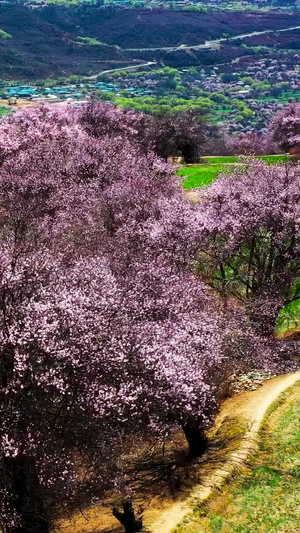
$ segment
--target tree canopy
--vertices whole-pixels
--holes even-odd
[[[300,142],[300,105],[297,103],[292,103],[279,112],[272,120],[269,126],[269,135],[273,142],[279,145],[283,150],[287,151],[292,148],[299,148]]]
[[[299,276],[300,269],[299,254],[300,239],[299,226],[299,197],[300,175],[298,166],[281,164],[269,166],[264,162],[251,159],[242,160],[232,175],[220,177],[203,196],[200,209],[201,213],[202,242],[199,260],[199,269],[210,284],[223,296],[227,298],[233,297],[238,299],[248,307],[266,331],[272,334],[279,309],[300,297]]]
[[[222,311],[217,301],[189,268],[197,246],[197,209],[188,202],[170,167],[135,139],[138,124],[132,124],[133,116],[102,104],[96,124],[92,127],[87,110],[60,109],[43,107],[20,112],[0,124],[1,285],[0,390],[1,452],[0,510],[3,527],[12,532],[48,532],[56,508],[80,491],[88,491],[96,484],[104,489],[118,477],[116,462],[126,436],[167,435],[172,428],[182,426],[193,455],[204,449],[203,432],[216,412],[222,387],[220,383],[228,370],[223,346],[228,332]],[[79,465],[84,465],[86,474],[81,480],[76,473]]]
[[[176,429],[182,428],[188,442],[190,458],[202,453],[205,447],[205,430],[213,420],[232,373],[249,367],[266,365],[273,355],[272,343],[252,328],[243,310],[229,303],[224,307],[222,299],[207,286],[207,282],[223,296],[227,293],[246,297],[265,298],[260,309],[273,309],[298,291],[295,282],[299,267],[298,208],[299,172],[280,167],[272,171],[262,164],[239,169],[233,179],[222,178],[204,196],[200,205],[192,205],[185,195],[170,165],[156,154],[155,136],[147,130],[148,118],[119,110],[110,105],[93,103],[82,109],[41,107],[18,112],[0,123],[0,399],[1,447],[0,506],[1,528],[10,533],[49,533],[58,510],[81,494],[88,498],[120,483],[122,477],[121,458],[127,442],[151,436],[165,438]],[[205,254],[205,266],[211,263],[210,276],[199,277],[202,261],[199,249]]]

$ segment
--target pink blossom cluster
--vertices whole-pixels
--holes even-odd
[[[274,327],[280,308],[300,298],[298,278],[300,270],[299,258],[300,250],[300,204],[299,200],[300,178],[300,165],[287,164],[269,165],[265,162],[244,158],[231,176],[223,175],[202,195],[201,208],[202,258],[203,262],[213,275],[207,274],[209,283],[223,295],[227,297],[238,299],[247,307],[254,321],[260,323],[265,333],[274,334]]]
[[[274,117],[269,126],[269,131],[268,135],[272,142],[273,142],[280,146],[283,150],[287,151],[294,148],[299,153],[300,139],[300,103],[293,103],[283,109]]]
[[[276,142],[272,139],[270,135],[262,135],[254,133],[245,133],[237,135],[225,137],[225,146],[223,149],[225,155],[262,155],[278,153],[279,148]]]

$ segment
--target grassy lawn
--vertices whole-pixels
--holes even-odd
[[[256,158],[259,159],[266,161],[270,164],[276,163],[282,161],[292,160],[293,157],[289,155],[281,154],[277,155],[273,155],[259,156]]]
[[[236,156],[206,156],[202,158],[205,163],[214,164],[234,163],[235,163],[238,161],[238,157]]]
[[[211,164],[232,163],[236,163],[238,160],[238,156],[205,156],[207,157],[203,157],[203,159],[206,163],[208,162]],[[260,159],[266,161],[271,164],[286,160],[291,159],[291,156],[283,154],[278,154],[280,155],[274,155],[256,156],[256,159]]]
[[[259,451],[252,458],[250,468],[241,475],[237,475],[230,486],[225,486],[221,493],[217,493],[207,503],[195,508],[193,513],[189,515],[174,529],[172,533],[293,533],[300,532],[300,430],[299,426],[300,414],[300,382],[293,389],[283,394],[279,401],[273,405],[260,433]]]
[[[191,189],[199,187],[206,186],[211,184],[213,180],[217,178],[221,171],[226,171],[226,167],[223,165],[217,164],[203,165],[188,167],[184,167],[178,171],[177,175],[184,177],[183,186],[184,189]]]
[[[238,157],[234,156],[209,156],[202,158],[203,163],[197,165],[182,167],[177,173],[177,175],[183,177],[183,189],[191,189],[210,185],[214,179],[216,179],[221,172],[228,172],[233,167],[229,166],[238,163]],[[286,161],[292,157],[280,153],[280,155],[276,155],[258,156],[257,159],[261,159],[268,162],[270,164],[277,163],[281,161]]]

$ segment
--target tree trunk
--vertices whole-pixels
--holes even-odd
[[[126,533],[135,533],[141,531],[143,526],[142,522],[142,518],[136,518],[132,505],[132,502],[129,500],[123,504],[123,513],[119,512],[116,507],[113,510],[113,514],[118,521],[122,524]]]
[[[39,481],[36,471],[34,460],[28,457],[21,456],[21,457],[12,458],[4,457],[4,466],[8,488],[11,498],[12,509],[16,511],[20,521],[19,525],[12,527],[8,525],[7,533],[50,533],[50,520],[41,493]]]
[[[181,145],[180,147],[185,163],[190,164],[197,163],[199,160],[199,156],[197,151],[192,144]]]
[[[207,442],[208,444],[207,438],[203,430],[198,423],[194,420],[188,420],[182,427],[184,433],[189,447],[189,451],[188,456],[192,459],[202,455],[206,451],[207,447]]]

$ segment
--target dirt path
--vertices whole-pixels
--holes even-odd
[[[240,393],[224,402],[222,406],[211,433],[217,433],[222,424],[231,428],[237,423],[238,428],[249,428],[243,438],[233,442],[227,454],[228,459],[220,466],[219,456],[216,463],[208,463],[202,472],[202,482],[189,491],[188,489],[177,495],[179,499],[175,501],[167,494],[157,494],[146,501],[144,497],[138,498],[138,494],[134,499],[135,507],[139,504],[145,505],[144,520],[145,531],[153,533],[168,533],[198,504],[210,496],[214,488],[221,486],[224,482],[247,458],[250,453],[255,447],[255,438],[269,407],[283,391],[300,379],[300,372],[293,374],[280,376],[268,381],[260,388],[254,391]],[[56,533],[122,533],[123,529],[117,522],[111,513],[112,501],[94,505],[90,508],[76,514],[70,519],[61,521],[57,526]],[[209,473],[204,473],[205,468],[209,468]],[[212,464],[217,464],[214,470]],[[220,454],[224,453],[222,448]]]
[[[154,523],[147,523],[147,517],[145,512],[145,526],[152,533],[170,533],[173,528],[198,504],[210,496],[214,488],[220,487],[225,480],[236,470],[237,466],[245,462],[250,452],[254,450],[256,445],[256,438],[262,422],[269,408],[282,392],[300,380],[300,372],[277,377],[268,381],[259,389],[255,391],[242,393],[228,400],[224,403],[215,425],[216,429],[220,427],[225,418],[230,417],[240,417],[247,421],[249,425],[249,429],[243,439],[241,444],[238,449],[231,453],[228,461],[221,467],[205,478],[203,480],[202,484],[197,486],[190,494],[186,500],[172,504],[169,508],[163,511]]]

